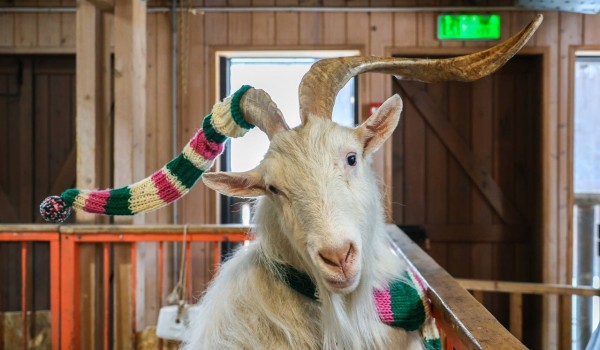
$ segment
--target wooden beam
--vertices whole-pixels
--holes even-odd
[[[512,224],[523,222],[522,216],[510,200],[504,194],[499,186],[488,171],[484,162],[476,157],[449,121],[444,117],[428,94],[414,83],[395,81],[406,96],[408,96],[425,121],[438,136],[465,171],[490,204],[504,221],[505,223]]]
[[[100,23],[100,12],[88,1],[79,1],[77,6],[76,23],[77,30],[76,39],[76,53],[77,57],[76,68],[76,103],[77,107],[76,120],[76,152],[77,156],[76,165],[77,176],[76,187],[81,188],[95,188],[99,186],[100,178],[100,155],[98,151],[101,135],[99,128],[102,98],[100,73],[102,52],[101,45],[103,38]],[[78,222],[94,223],[97,216],[78,211],[76,217]]]
[[[101,11],[113,13],[114,11],[115,5],[115,1],[113,0],[88,0],[91,4],[95,6],[97,9]]]
[[[114,19],[115,41],[114,84],[115,92],[114,145],[114,186],[118,187],[130,184],[146,177],[145,161],[146,127],[146,1],[140,0],[125,0],[116,2]],[[143,216],[131,217],[115,217],[115,221],[121,223],[143,223]]]

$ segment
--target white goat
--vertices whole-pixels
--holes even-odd
[[[255,169],[242,173],[206,173],[203,178],[206,185],[225,195],[258,198],[255,208],[256,240],[247,247],[239,250],[225,263],[201,300],[199,317],[192,321],[185,349],[419,349],[423,346],[418,333],[389,327],[381,322],[373,298],[373,290],[384,287],[388,280],[401,279],[405,268],[389,248],[384,228],[384,216],[375,176],[370,168],[371,156],[390,136],[398,123],[402,106],[400,96],[391,97],[361,125],[354,129],[340,126],[330,120],[335,95],[350,77],[363,72],[377,71],[397,74],[405,78],[427,81],[452,80],[473,80],[492,73],[516,53],[533,33],[542,19],[538,18],[521,32],[495,48],[463,57],[443,60],[416,60],[363,57],[323,60],[314,65],[300,85],[301,126],[290,130],[269,97],[263,91],[251,89],[242,100],[243,115],[268,134],[272,144],[263,160]],[[318,303],[285,285],[281,269],[285,264],[309,275],[319,293]]]

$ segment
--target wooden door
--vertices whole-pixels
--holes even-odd
[[[31,223],[43,221],[38,212],[38,205],[48,195],[57,194],[74,185],[76,172],[75,164],[75,59],[71,56],[5,56],[0,59],[0,223]]]
[[[71,56],[0,56],[0,223],[38,223],[43,221],[38,212],[39,203],[48,195],[59,193],[75,184],[75,58]],[[27,265],[28,291],[27,300],[28,310],[48,310],[50,306],[49,293],[49,247],[47,243],[29,243]],[[0,312],[21,310],[21,247],[19,243],[1,243],[0,248]]]
[[[393,137],[393,217],[398,224],[423,225],[431,241],[430,254],[455,277],[466,278],[523,281],[538,281],[540,277],[541,250],[539,244],[541,185],[541,72],[542,62],[540,56],[517,56],[493,76],[471,83],[456,82],[432,84],[402,81],[394,83],[395,92],[401,95],[405,103],[401,123]],[[506,304],[487,295],[485,303],[502,322],[507,316]]]

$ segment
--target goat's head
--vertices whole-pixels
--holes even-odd
[[[243,173],[206,173],[203,178],[204,184],[228,196],[250,197],[265,196],[286,237],[303,261],[310,264],[314,277],[335,294],[352,292],[359,283],[365,255],[369,253],[369,240],[374,221],[383,221],[380,200],[374,176],[369,165],[370,155],[378,149],[392,133],[399,121],[402,104],[400,97],[392,96],[361,125],[353,129],[340,126],[330,120],[336,95],[350,78],[364,72],[380,72],[393,74],[402,78],[430,82],[450,80],[470,81],[489,75],[498,69],[524,45],[542,20],[539,16],[526,28],[500,45],[484,51],[462,57],[438,60],[366,57],[355,57],[328,59],[317,62],[303,78],[299,90],[301,125],[293,129],[288,128],[279,110],[264,91],[251,89],[245,94],[240,104],[248,121],[267,133],[271,142],[268,152],[258,167]]]

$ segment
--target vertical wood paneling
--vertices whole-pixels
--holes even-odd
[[[417,14],[413,13],[394,13],[394,47],[417,47]]]
[[[328,12],[323,14],[323,44],[328,45],[342,45],[346,43],[346,14],[341,12],[337,13],[337,12],[332,13]]]
[[[303,12],[299,14],[300,31],[300,35],[299,37],[301,45],[316,45],[321,44],[322,36],[322,13]]]
[[[14,14],[0,14],[0,47],[7,47],[14,46]]]
[[[426,223],[431,224],[442,224],[446,222],[448,213],[447,200],[449,183],[448,182],[448,155],[446,149],[434,131],[428,128],[426,132],[426,148],[425,152],[426,156],[426,198],[425,202],[426,218]],[[440,83],[427,86],[427,91],[445,117],[448,113],[448,104],[447,83]]]
[[[404,136],[405,142],[405,150],[412,150],[405,153],[405,163],[415,170],[405,173],[405,187],[410,186],[411,191],[405,191],[404,224],[420,224],[425,222],[425,210],[426,192],[425,175],[426,169],[425,154],[426,126],[423,120],[418,114],[411,102],[405,103],[405,132]]]
[[[59,14],[61,19],[60,34],[60,47],[75,47],[75,15],[68,13]]]
[[[299,14],[291,12],[278,12],[275,14],[276,26],[276,45],[296,45],[299,41]],[[276,0],[276,6],[298,6],[298,0]]]
[[[370,19],[369,15],[365,13],[348,13],[346,22],[347,44],[352,45],[362,45],[366,51],[364,53],[368,55],[370,51],[369,49],[370,27],[369,25]],[[371,101],[369,85],[370,74],[364,74],[359,77],[359,121],[363,121],[369,115],[365,115],[366,106]]]
[[[157,112],[156,105],[159,97],[158,90],[159,85],[156,78],[158,70],[156,67],[157,41],[156,14],[149,14],[147,18],[147,52],[146,76],[147,80],[146,97],[146,148],[145,157],[146,173],[150,174],[161,166],[157,162],[157,158],[156,153],[159,146],[157,140]],[[157,224],[157,212],[154,211],[149,213],[145,214],[145,222],[148,224]]]
[[[253,27],[253,15],[246,13],[230,13],[228,19],[228,45],[248,45],[252,43]]]
[[[15,46],[20,47],[33,47],[37,45],[37,39],[38,15],[34,13],[26,13],[24,14],[15,14]]]
[[[584,22],[583,43],[586,45],[596,45],[600,44],[600,37],[599,33],[600,23],[600,13],[595,15],[587,15],[583,16]]]
[[[38,16],[38,31],[37,36],[38,46],[43,47],[59,47],[61,40],[61,19],[60,14],[55,14],[51,13]]]
[[[171,97],[172,82],[171,75],[171,55],[170,14],[165,13],[163,14],[156,14],[155,24],[157,28],[155,68],[156,72],[156,81],[160,82],[156,88],[156,126],[157,130],[156,139],[157,144],[156,159],[156,163],[159,167],[165,164],[173,157],[172,142],[172,113],[171,108],[172,104]],[[172,223],[173,217],[173,207],[170,206],[157,210],[157,223],[165,224]],[[190,79],[188,82],[188,89],[203,83]],[[190,46],[194,41],[195,35],[190,36]],[[190,57],[190,64],[196,64]]]

